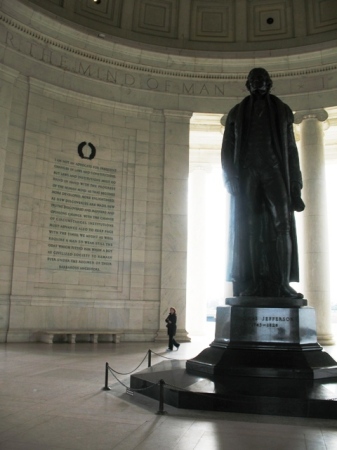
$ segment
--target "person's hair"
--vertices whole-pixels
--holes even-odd
[[[169,308],[174,310],[174,314],[176,314],[176,308],[171,306],[171,307]]]
[[[273,83],[268,72],[264,68],[260,68],[260,67],[258,68],[254,68],[249,72],[246,83],[245,85],[249,92],[250,90],[250,86],[249,82],[250,78],[254,72],[258,71],[262,73],[263,73],[264,76],[267,82],[268,93],[271,90]]]

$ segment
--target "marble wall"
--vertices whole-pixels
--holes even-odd
[[[4,168],[1,217],[2,221],[2,330],[9,328],[7,339],[11,341],[34,339],[35,332],[44,329],[126,329],[125,339],[153,339],[158,328],[162,223],[164,118],[162,113],[145,108],[129,107],[76,94],[35,79],[13,80],[12,89],[9,133]],[[87,142],[96,148],[95,158],[91,160],[79,157],[78,145]],[[102,182],[113,183],[113,192]]]

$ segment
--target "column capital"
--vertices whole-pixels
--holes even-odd
[[[328,113],[322,108],[320,109],[316,109],[301,111],[296,112],[294,115],[294,120],[295,124],[299,124],[303,121],[309,119],[316,119],[321,122],[322,122],[326,121],[328,117]]]
[[[174,122],[182,123],[183,122],[189,123],[193,113],[189,111],[172,110],[164,109],[163,111],[165,119]]]
[[[220,122],[223,127],[225,127],[226,122],[228,114],[225,114],[221,117]]]
[[[213,168],[211,164],[206,164],[201,162],[195,161],[190,161],[189,170],[190,175],[192,173],[203,174],[203,175],[208,173],[208,174],[212,173],[212,170]]]

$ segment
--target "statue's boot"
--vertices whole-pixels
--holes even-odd
[[[280,266],[281,276],[280,297],[295,298],[303,298],[303,294],[296,292],[296,290],[291,287],[289,283],[291,262],[291,239],[289,233],[283,235],[279,235],[277,239],[277,252]]]
[[[301,299],[304,297],[302,293],[299,293],[292,288],[288,283],[288,285],[282,284],[280,288],[280,297],[284,297],[297,299]]]
[[[240,293],[240,296],[245,296],[254,297],[259,296],[259,285],[257,284],[252,284],[246,289]]]

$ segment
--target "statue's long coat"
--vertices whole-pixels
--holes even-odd
[[[270,121],[272,129],[273,143],[281,164],[281,168],[291,204],[291,182],[298,182],[302,188],[302,177],[299,165],[298,153],[293,131],[293,113],[289,107],[274,95],[267,94]],[[240,178],[240,155],[244,152],[252,115],[253,101],[252,96],[248,96],[231,110],[227,117],[222,146],[221,157],[223,172],[225,182],[234,177]],[[251,278],[248,249],[247,216],[248,211],[244,211],[241,195],[231,196],[231,210],[229,244],[229,254],[227,272],[227,280],[238,284],[243,288]],[[290,211],[290,232],[292,243],[292,256],[290,276],[290,281],[299,281],[298,255],[294,213]],[[268,214],[265,208],[261,204],[261,248],[271,248],[270,242],[275,242],[276,237],[272,225],[268,219]],[[268,250],[264,252],[264,259],[259,270],[264,278],[273,277],[273,267],[276,255],[272,255]],[[270,243],[266,241],[266,234]]]

